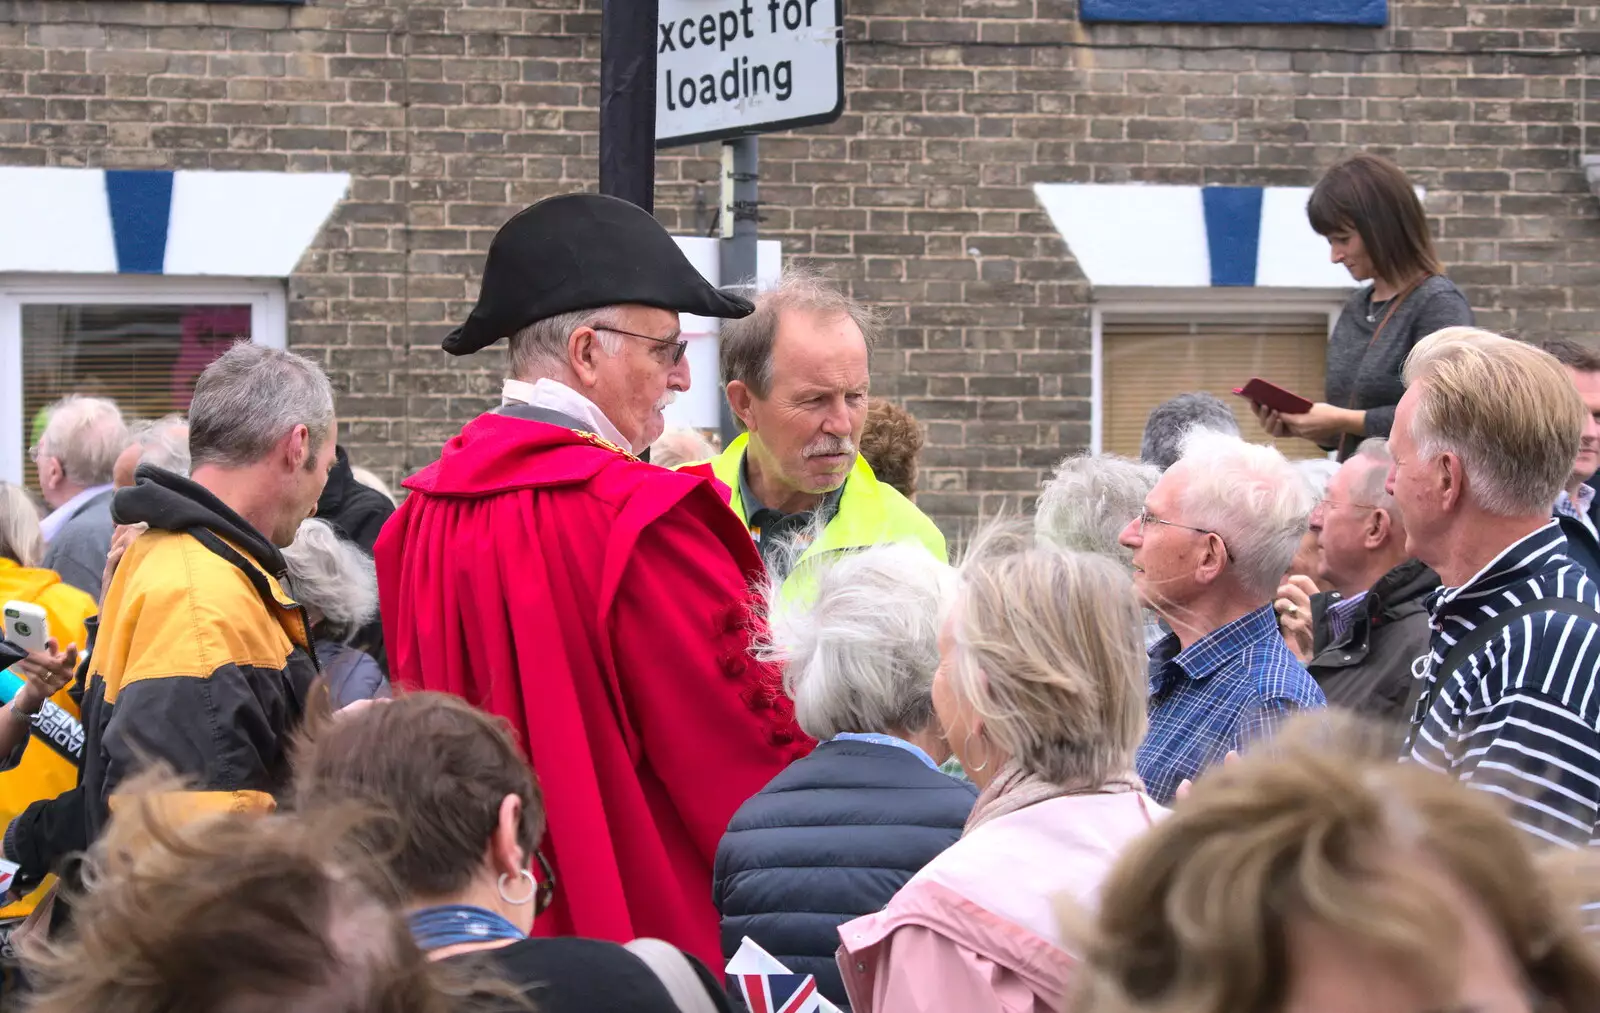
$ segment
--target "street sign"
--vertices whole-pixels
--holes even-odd
[[[661,0],[656,34],[657,64],[656,147],[663,148],[833,122],[844,109],[843,0]]]

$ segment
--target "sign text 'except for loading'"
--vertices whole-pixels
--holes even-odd
[[[843,0],[660,0],[657,43],[657,148],[668,147],[831,122],[843,112]]]

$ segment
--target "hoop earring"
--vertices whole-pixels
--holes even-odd
[[[990,755],[986,747],[986,754],[984,763],[967,768],[968,773],[983,772],[987,767],[989,761]],[[970,753],[970,742],[973,734],[969,731],[964,740],[964,752]]]
[[[530,871],[523,869],[520,873],[520,880],[526,880],[529,887],[528,894],[518,900],[508,895],[507,886],[508,874],[501,874],[497,882],[497,888],[500,898],[506,903],[513,906],[522,906],[532,902],[538,890],[538,884]]]

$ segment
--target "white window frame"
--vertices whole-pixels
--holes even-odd
[[[0,479],[20,484],[24,473],[24,438],[27,422],[23,417],[21,308],[25,304],[106,304],[251,305],[251,342],[282,349],[287,343],[287,313],[285,287],[282,279],[211,278],[143,275],[66,275],[0,274]]]
[[[1092,316],[1091,383],[1091,453],[1103,452],[1103,328],[1106,320],[1155,314],[1203,317],[1219,316],[1245,318],[1258,313],[1284,313],[1327,314],[1329,337],[1352,289],[1188,288],[1105,287],[1097,290]],[[1241,385],[1250,378],[1239,377]]]

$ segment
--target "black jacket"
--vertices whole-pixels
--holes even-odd
[[[834,739],[789,766],[736,812],[716,854],[713,897],[721,916],[721,945],[729,958],[747,935],[797,974],[815,974],[820,992],[836,1004],[848,1009],[848,999],[833,957],[840,944],[838,926],[856,917],[878,911],[924,865],[958,840],[976,798],[976,789],[927,766],[917,755],[896,746]]]
[[[336,446],[336,458],[317,506],[317,517],[329,522],[340,538],[360,546],[368,555],[372,554],[375,543],[384,524],[395,511],[394,505],[381,493],[355,480],[345,448]],[[351,645],[371,656],[384,676],[388,675],[387,658],[381,619],[375,618],[350,637]]]
[[[370,555],[384,523],[395,511],[394,505],[381,493],[355,480],[345,448],[337,446],[335,461],[317,505],[317,517],[329,522],[341,537],[359,545]]]
[[[1441,585],[1437,574],[1416,559],[1405,561],[1377,581],[1359,607],[1357,617],[1343,637],[1333,640],[1327,608],[1340,599],[1336,591],[1312,596],[1313,658],[1307,669],[1322,687],[1330,705],[1345,707],[1379,720],[1405,722],[1410,716],[1402,713],[1411,686],[1413,661],[1428,653],[1429,616],[1424,604],[1426,596]]]

